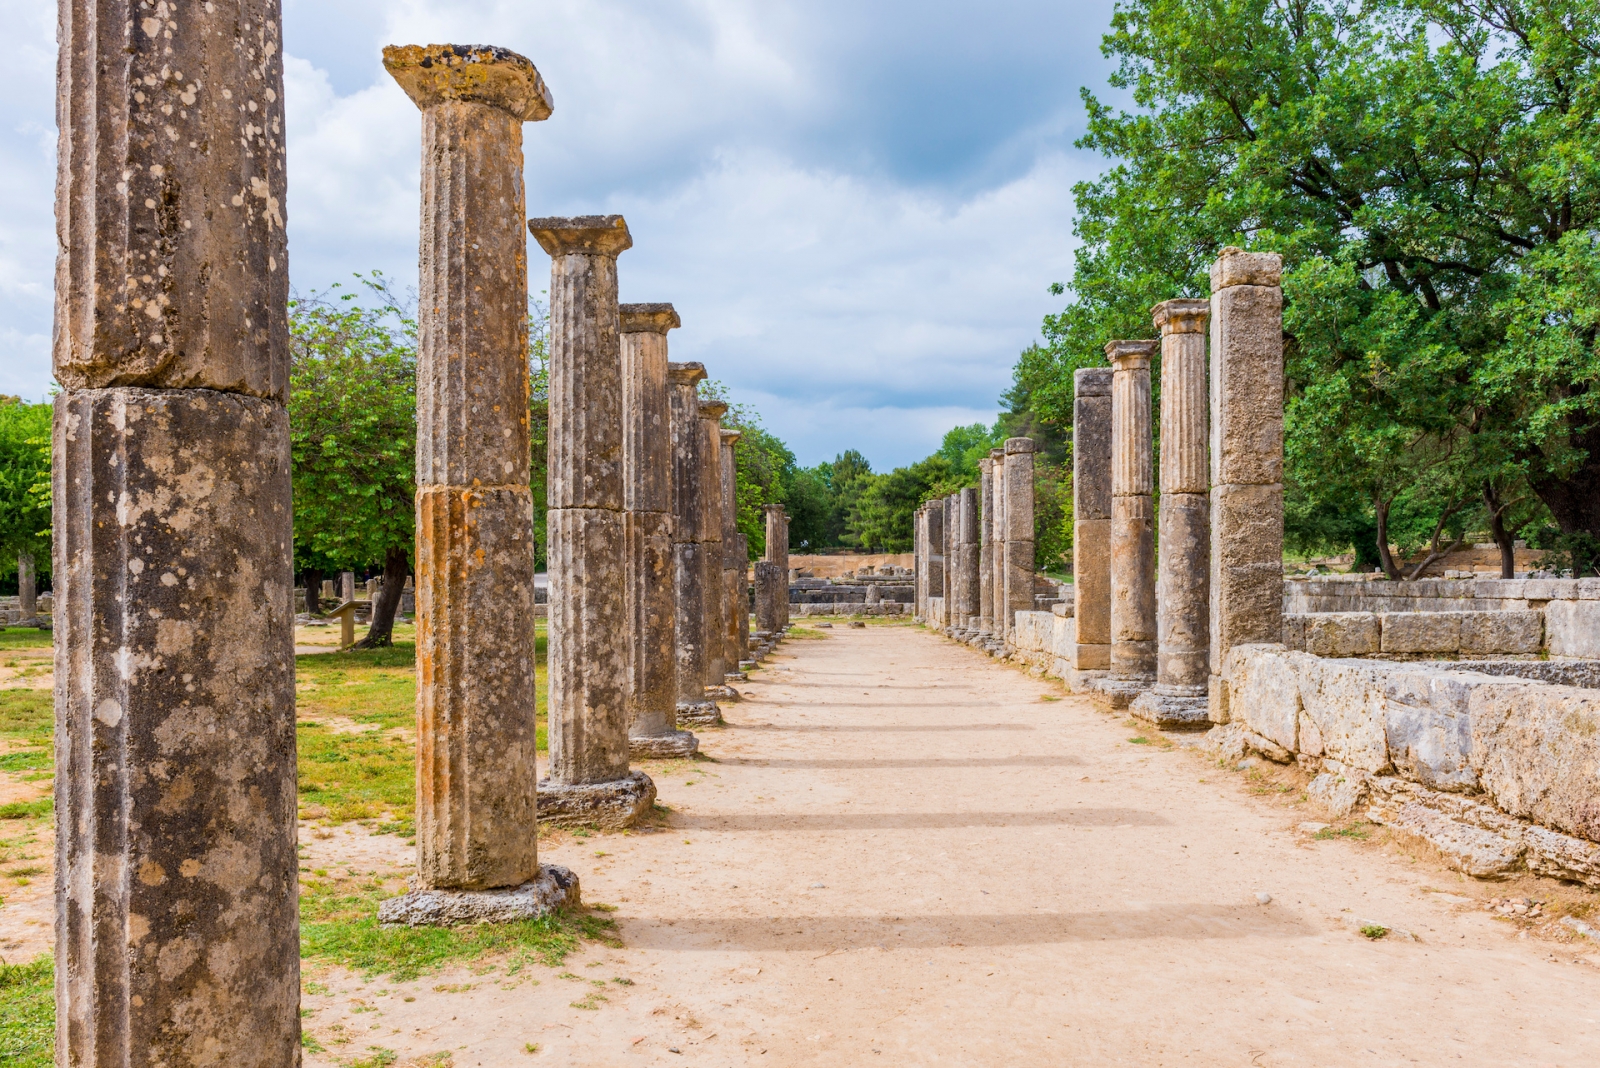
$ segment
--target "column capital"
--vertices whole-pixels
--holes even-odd
[[[785,505],[779,504],[767,504],[763,506],[763,511],[769,515],[774,512],[782,513]]]
[[[721,429],[720,431],[721,441],[724,446],[732,447],[738,443],[742,437],[742,432],[737,430]]]
[[[1252,253],[1230,246],[1222,249],[1210,269],[1210,280],[1212,292],[1239,285],[1268,286],[1281,286],[1282,256],[1276,253]]]
[[[1152,356],[1159,348],[1159,342],[1152,340],[1115,340],[1107,343],[1105,347],[1105,353],[1108,360],[1116,370],[1147,369],[1150,365]]]
[[[1077,369],[1074,373],[1074,394],[1079,397],[1090,396],[1110,396],[1111,390],[1112,369],[1108,367],[1089,367]]]
[[[533,218],[528,220],[528,229],[548,255],[554,257],[571,253],[615,256],[632,246],[632,239],[622,215],[594,215],[590,216]]]
[[[664,335],[671,329],[682,327],[680,319],[671,303],[634,303],[619,305],[619,333],[635,333],[650,332]]]
[[[668,376],[671,383],[677,385],[694,385],[707,377],[706,371],[702,362],[668,362]]]
[[[1182,333],[1204,333],[1210,310],[1209,299],[1193,298],[1178,298],[1162,302],[1152,308],[1153,325],[1164,335]]]
[[[1013,437],[1006,439],[1004,446],[1005,455],[1021,454],[1025,453],[1030,454],[1035,451],[1035,444],[1031,438],[1025,437]]]
[[[499,108],[520,121],[539,121],[549,118],[554,108],[550,91],[532,62],[519,54],[500,47],[484,45],[431,44],[427,45],[386,46],[383,50],[383,65],[418,107],[425,110],[450,101],[480,103]]]
[[[992,448],[989,454],[990,460],[999,461],[1003,460],[1005,453],[1004,448]]]
[[[719,419],[728,411],[728,405],[720,401],[702,401],[699,406],[700,418]]]

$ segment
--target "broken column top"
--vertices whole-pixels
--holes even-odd
[[[704,365],[699,362],[668,362],[668,379],[675,384],[695,384],[707,377]]]
[[[1157,304],[1152,309],[1153,326],[1166,333],[1204,333],[1211,306],[1209,300],[1200,298],[1176,298]]]
[[[1076,396],[1109,396],[1111,392],[1111,369],[1104,367],[1078,368],[1074,373],[1074,391]]]
[[[1114,365],[1129,368],[1148,367],[1153,354],[1159,350],[1159,342],[1154,340],[1115,340],[1107,343],[1105,347],[1106,358]]]
[[[383,65],[421,110],[451,101],[481,103],[502,109],[521,121],[541,121],[551,116],[554,103],[548,88],[532,62],[511,50],[487,45],[432,44],[428,45],[386,46],[383,51]]]
[[[726,446],[736,445],[742,436],[742,432],[737,430],[721,429],[720,432],[722,444]]]
[[[681,327],[681,322],[672,304],[668,303],[635,303],[631,304],[619,304],[620,333],[635,333],[648,332],[665,334],[671,329]]]
[[[1211,288],[1214,292],[1237,285],[1271,286],[1281,286],[1282,256],[1276,253],[1253,253],[1231,246],[1222,249],[1210,269]]]
[[[528,228],[545,252],[553,257],[573,253],[607,255],[616,255],[632,246],[632,239],[622,215],[594,215],[590,216],[533,218],[528,220]]]
[[[1035,452],[1035,442],[1029,437],[1013,437],[1005,440],[1004,445],[1004,453],[1008,455],[1012,454],[1031,453]]]
[[[702,418],[720,419],[728,410],[728,406],[720,401],[702,401],[699,406],[699,413]]]
[[[998,460],[1003,458],[1005,454],[1004,448],[992,448],[989,454],[990,458]]]

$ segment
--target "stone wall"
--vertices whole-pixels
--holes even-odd
[[[1289,613],[1284,616],[1283,643],[1290,649],[1322,656],[1453,656],[1472,657],[1513,655],[1600,658],[1600,600],[1573,600],[1527,601],[1535,607],[1490,610],[1456,607],[1441,610],[1341,611]],[[1434,598],[1410,599],[1427,607],[1473,603],[1476,599]],[[1406,603],[1405,599],[1393,598],[1390,603]]]
[[[1572,579],[1425,579],[1414,581],[1391,582],[1378,577],[1337,575],[1286,580],[1283,606],[1286,613],[1438,611],[1508,611],[1541,608],[1550,601],[1600,601],[1600,578]]]

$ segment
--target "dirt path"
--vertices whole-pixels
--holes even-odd
[[[587,1065],[1294,1065],[1395,1064],[1594,1065],[1600,1056],[1600,953],[1527,938],[1477,905],[1497,890],[1365,843],[1311,840],[1293,828],[1309,814],[1248,795],[1239,774],[1220,770],[1193,751],[1129,744],[1133,730],[1042,682],[915,628],[902,627],[835,628],[826,641],[789,641],[729,711],[730,728],[703,735],[712,763],[651,769],[673,814],[666,832],[562,841],[545,855],[580,872],[586,900],[616,904],[626,949],[587,948],[557,973],[507,989],[462,970],[404,985],[333,981],[330,995],[308,998],[315,1029],[343,1020],[403,1057],[450,1049],[458,1067],[520,1063]],[[1368,940],[1349,925],[1354,916],[1417,933],[1421,941]],[[572,1005],[603,980],[606,1000],[593,1012]]]

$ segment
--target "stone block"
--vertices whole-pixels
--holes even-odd
[[[1347,819],[1367,799],[1367,777],[1361,772],[1334,772],[1326,771],[1315,776],[1307,788],[1307,795],[1312,804],[1330,819]]]
[[[1485,612],[1474,611],[1460,613],[1460,652],[1465,655],[1520,654],[1538,653],[1543,644],[1545,614],[1539,611],[1497,611]]]
[[[1211,494],[1212,528],[1210,646],[1216,652],[1236,645],[1280,641],[1282,634],[1282,487],[1275,485],[1217,486]],[[1220,657],[1210,666],[1214,672],[1221,673]]]
[[[1443,612],[1391,612],[1378,615],[1382,653],[1456,653],[1460,645],[1461,613]]]
[[[1276,484],[1282,481],[1283,397],[1282,292],[1274,287],[1236,285],[1213,293],[1211,325],[1211,480],[1213,487]]]
[[[1294,651],[1306,651],[1306,635],[1307,613],[1286,613],[1283,618],[1283,631],[1282,644],[1288,649]]]
[[[1476,579],[1473,584],[1473,597],[1480,599],[1525,599],[1525,592],[1528,580],[1516,579]]]
[[[1390,759],[1403,778],[1443,791],[1465,791],[1477,788],[1477,777],[1470,765],[1472,738],[1468,700],[1473,688],[1478,684],[1505,685],[1504,681],[1467,672],[1443,672],[1431,669],[1409,670],[1395,668],[1381,674],[1384,729]]]
[[[1385,726],[1384,699],[1379,677],[1386,665],[1360,660],[1323,659],[1306,654],[1283,654],[1293,657],[1300,681],[1300,694],[1305,716],[1314,724],[1326,755],[1350,767],[1371,773],[1383,772],[1390,764]]]
[[[1381,651],[1381,634],[1379,618],[1376,614],[1364,612],[1322,613],[1306,616],[1304,623],[1304,650],[1312,655],[1326,657],[1342,657],[1372,655]]]
[[[1600,578],[1583,578],[1576,581],[1576,586],[1578,598],[1584,600],[1600,600]]]
[[[1549,600],[1553,598],[1557,587],[1558,580],[1542,579],[1530,579],[1525,581],[1524,592],[1524,597],[1529,600]]]
[[[1222,249],[1209,271],[1212,292],[1235,286],[1277,286],[1281,285],[1282,257],[1277,253],[1251,253],[1232,246]]]
[[[1483,788],[1498,808],[1512,815],[1592,841],[1600,841],[1600,691],[1535,683],[1514,684],[1496,680],[1500,685],[1474,687],[1469,703],[1473,739],[1471,762]]]
[[[1229,652],[1228,684],[1230,689],[1229,706],[1233,723],[1246,723],[1251,730],[1291,752],[1297,751],[1297,729],[1301,706],[1298,678],[1293,657],[1283,646],[1274,644],[1238,645]]]
[[[1074,524],[1074,582],[1075,616],[1079,621],[1079,641],[1091,644],[1110,644],[1110,580],[1111,520],[1107,519],[1077,519]]]
[[[1550,656],[1600,658],[1600,600],[1562,600],[1549,602],[1544,609],[1545,640]]]

